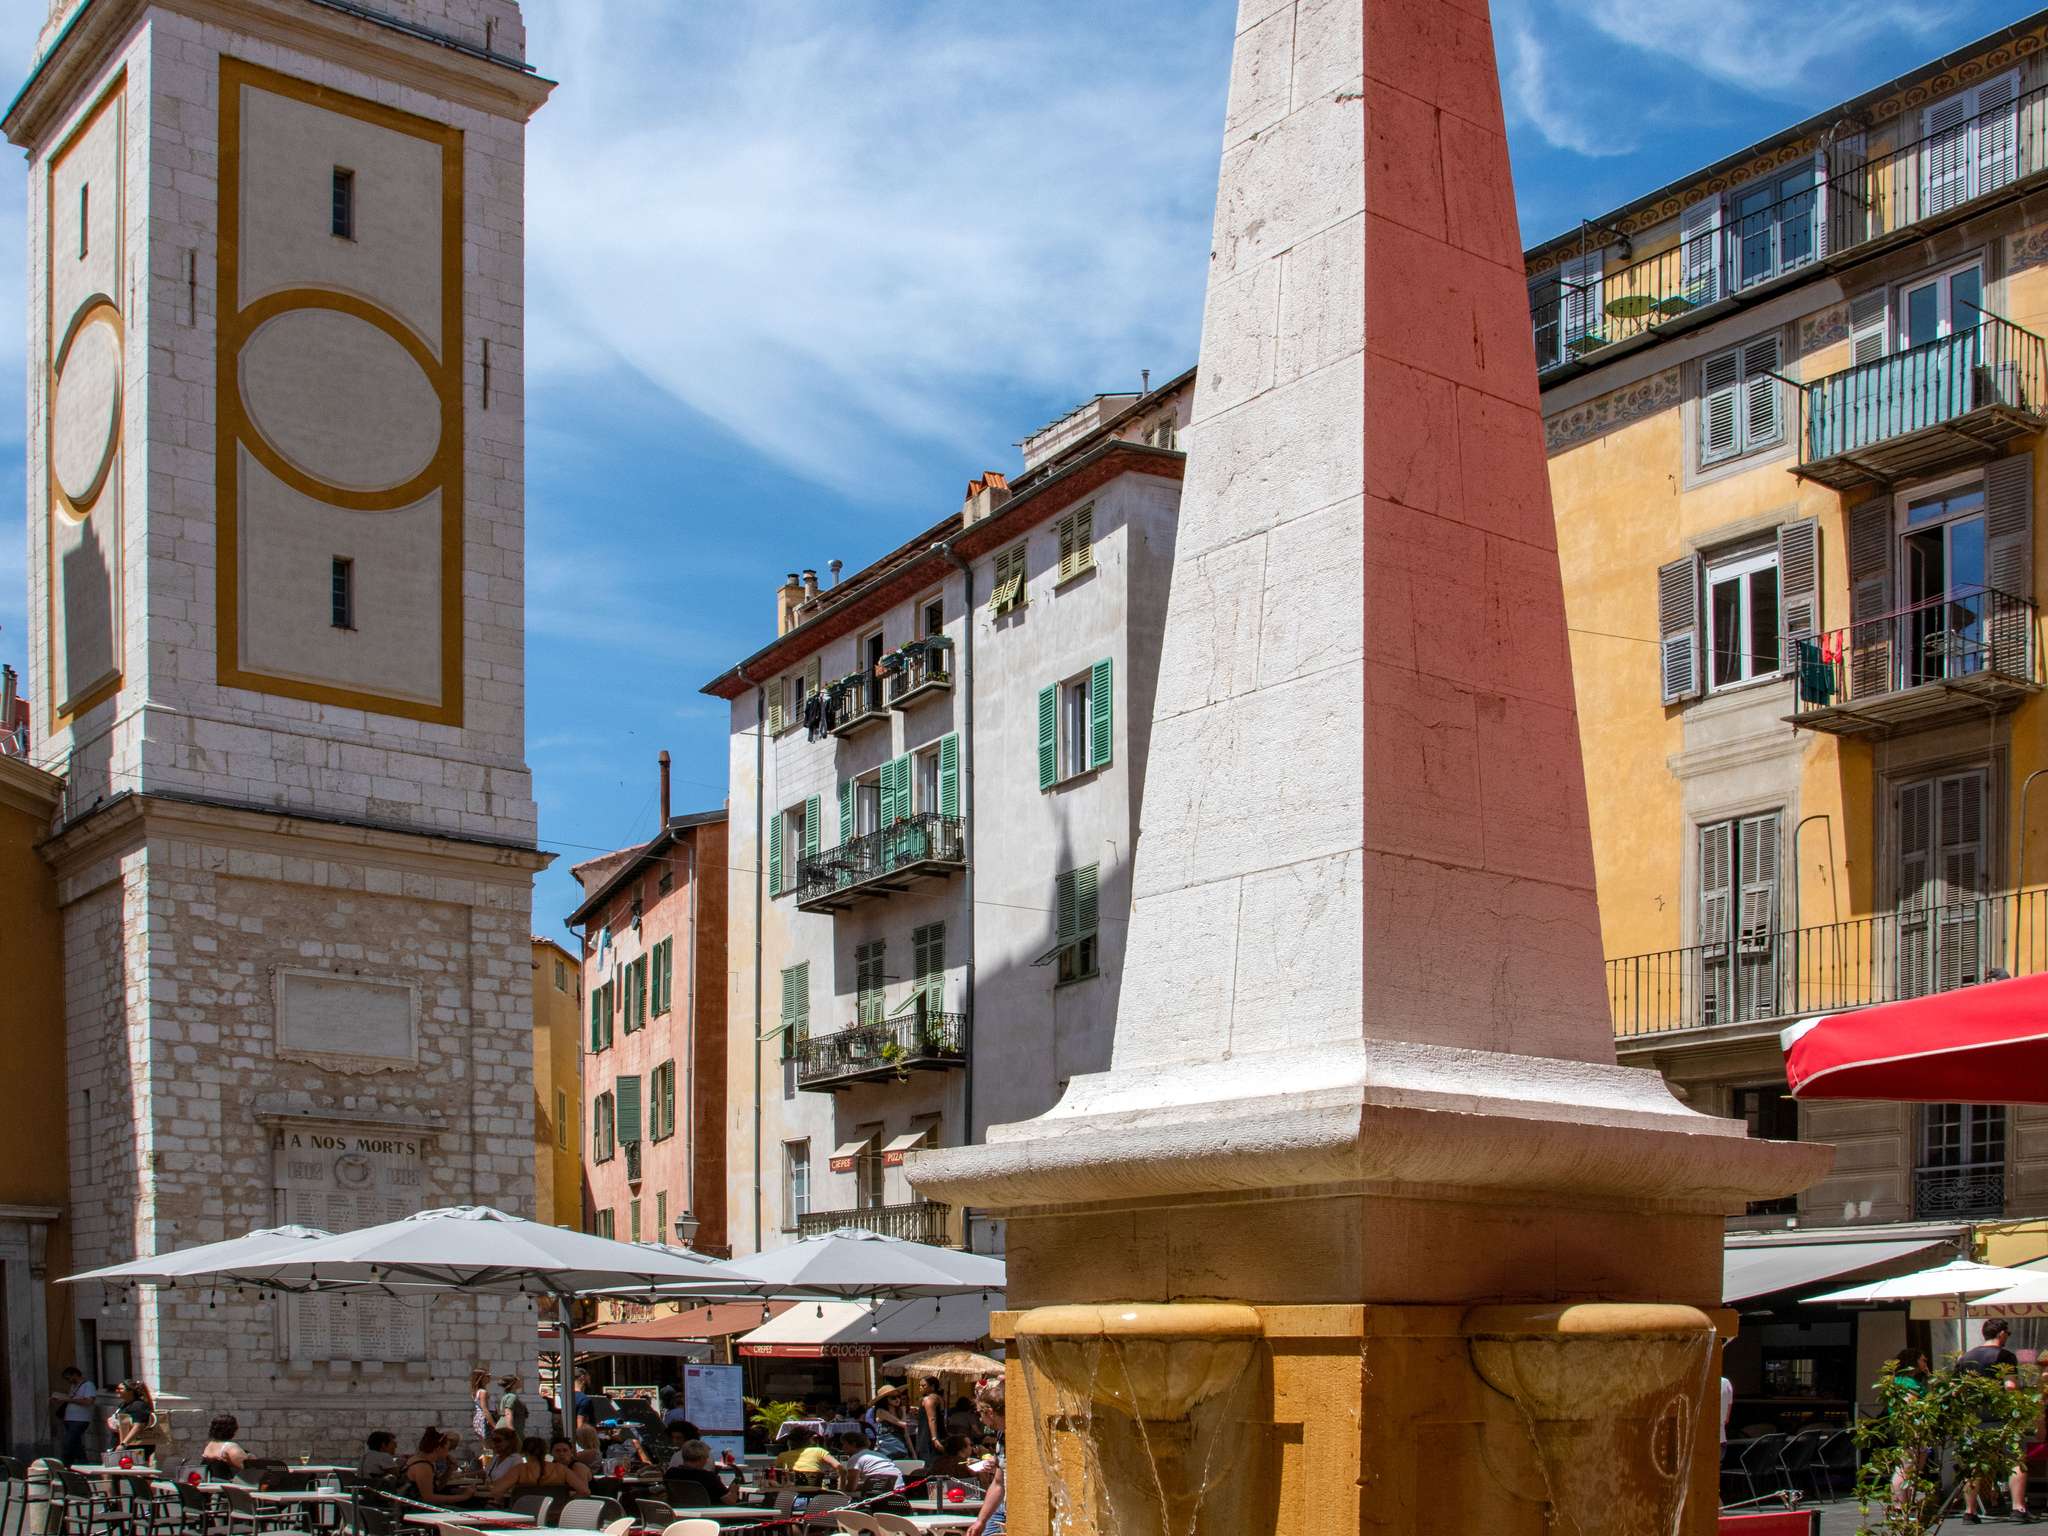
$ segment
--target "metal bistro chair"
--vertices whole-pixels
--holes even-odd
[[[642,1496],[637,1499],[635,1516],[636,1524],[662,1531],[677,1520],[676,1512],[670,1503],[656,1498]]]
[[[6,1456],[0,1456],[0,1532],[11,1531],[10,1518],[17,1509],[25,1510],[26,1490],[26,1467],[20,1460]]]
[[[131,1514],[117,1497],[95,1486],[91,1480],[64,1464],[52,1462],[62,1536],[99,1536],[103,1532],[132,1532],[134,1523]]]
[[[257,1490],[231,1483],[221,1490],[227,1530],[230,1536],[268,1536],[274,1532],[284,1532],[292,1523],[294,1516],[283,1507],[261,1503],[254,1497]]]
[[[510,1503],[509,1508],[512,1513],[530,1516],[536,1525],[549,1524],[548,1516],[551,1500],[546,1493],[529,1493],[516,1496]]]
[[[1791,1436],[1781,1452],[1781,1466],[1791,1487],[1818,1497],[1825,1491],[1832,1498],[1832,1478],[1819,1458],[1823,1447],[1833,1433],[1827,1426],[1813,1425],[1802,1428]]]
[[[1741,1470],[1750,1490],[1750,1498],[1756,1498],[1788,1486],[1783,1463],[1783,1451],[1789,1437],[1782,1433],[1774,1432],[1753,1439],[1744,1449],[1740,1461]]]

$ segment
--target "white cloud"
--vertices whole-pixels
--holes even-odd
[[[1046,19],[1019,7],[841,7],[824,0],[784,0],[750,9],[677,7],[658,0],[529,0],[530,56],[564,83],[529,135],[530,364],[536,372],[590,369],[608,355],[766,454],[827,485],[878,495],[892,473],[932,453],[1008,443],[1035,424],[992,417],[989,396],[1005,388],[1083,394],[1192,362],[1219,147],[1229,28],[1227,8],[1172,9],[1115,45],[1075,10]]]
[[[1853,66],[1862,47],[1889,34],[1929,38],[1955,27],[1941,8],[1864,0],[1583,0],[1583,16],[1607,37],[1631,47],[1670,58],[1706,76],[1755,94],[1812,97],[1818,73],[1833,73],[1826,66]]]
[[[1553,147],[1586,156],[1619,156],[1631,152],[1633,145],[1616,131],[1627,119],[1605,110],[1582,94],[1566,87],[1552,67],[1549,51],[1528,11],[1523,6],[1503,4],[1494,11],[1497,42],[1497,60],[1506,108],[1510,118],[1528,123]]]

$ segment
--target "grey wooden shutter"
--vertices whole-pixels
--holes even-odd
[[[1700,993],[1702,1013],[1700,1022],[1708,1024],[1726,1022],[1730,1016],[1730,949],[1733,919],[1732,891],[1734,848],[1734,823],[1723,822],[1701,827],[1699,862],[1699,950],[1701,965]]]
[[[1797,662],[1793,641],[1814,635],[1820,630],[1820,536],[1818,519],[1810,518],[1780,526],[1777,537],[1781,621],[1784,643],[1779,665],[1789,667]]]
[[[1697,555],[1689,555],[1658,568],[1658,599],[1662,701],[1667,704],[1697,697],[1700,692],[1700,609],[1701,565]]]
[[[1937,979],[1941,988],[1947,989],[1982,981],[1986,967],[1982,952],[1983,926],[1979,904],[1985,893],[1985,773],[1981,770],[1943,777],[1938,784],[1938,813],[1940,896]]]
[[[1928,780],[1902,786],[1897,795],[1898,868],[1898,992],[1901,997],[1918,997],[1929,990],[1933,970],[1931,908],[1936,898],[1932,889],[1934,862],[1934,781]]]
[[[1779,916],[1779,816],[1774,814],[1744,818],[1738,828],[1736,880],[1739,886],[1737,911],[1738,983],[1737,1003],[1742,1019],[1772,1018],[1777,1012],[1776,934]]]
[[[1075,871],[1073,880],[1075,929],[1077,937],[1085,937],[1096,932],[1099,921],[1099,864],[1091,864]]]
[[[1776,336],[1751,341],[1742,348],[1742,447],[1745,452],[1779,442],[1782,437],[1782,386],[1775,373],[1779,366],[1779,345]]]
[[[1715,303],[1721,297],[1720,225],[1721,205],[1716,193],[1681,210],[1679,225],[1684,279],[1684,296],[1694,307]]]
[[[2035,455],[2028,449],[2018,454],[1992,462],[1986,469],[1986,581],[1992,592],[1985,598],[1993,669],[2007,674],[2032,679],[2033,614],[2031,610],[2032,494]]]
[[[1732,350],[1704,360],[1701,365],[1700,428],[1700,461],[1702,465],[1711,464],[1739,452],[1741,444],[1741,416],[1742,370],[1739,350]]]
[[[1887,291],[1881,287],[1852,298],[1849,305],[1849,321],[1852,363],[1859,365],[1876,361],[1886,355],[1888,322],[1890,310]]]
[[[1947,211],[1970,198],[1972,122],[1975,111],[1975,93],[1967,90],[1925,108],[1923,115],[1921,155],[1921,204],[1917,217],[1924,218]]]
[[[1062,947],[1072,943],[1077,936],[1077,913],[1075,883],[1075,871],[1068,870],[1056,875],[1056,941]]]
[[[1981,195],[2010,184],[2018,176],[2018,123],[2014,107],[2018,94],[2018,74],[2010,73],[1982,82],[1976,89],[1974,134],[1975,178],[1972,195]]]
[[[1884,694],[1891,688],[1892,622],[1889,617],[1893,531],[1893,502],[1882,495],[1859,504],[1848,512],[1848,578],[1850,590],[1849,696],[1851,700]]]

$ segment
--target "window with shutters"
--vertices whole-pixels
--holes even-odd
[[[1798,1103],[1791,1095],[1785,1082],[1736,1088],[1731,1092],[1731,1116],[1744,1121],[1752,1138],[1779,1141],[1800,1140]],[[1755,1215],[1797,1214],[1798,1206],[1797,1196],[1749,1202],[1746,1214]]]
[[[913,960],[913,999],[927,1016],[942,1013],[944,1009],[945,965],[945,923],[938,922],[915,927],[912,936]]]
[[[940,809],[940,749],[935,745],[914,754],[912,760],[915,812],[919,814],[937,814]]]
[[[1026,544],[1021,542],[995,554],[993,565],[989,603],[991,617],[1001,617],[1021,609],[1026,604]]]
[[[656,1016],[667,1014],[672,1006],[673,968],[673,937],[668,937],[657,942],[652,952],[652,970],[650,982],[651,1012]]]
[[[672,1137],[675,1130],[675,1065],[672,1059],[659,1064],[650,1076],[648,1113],[649,1123],[649,1140],[660,1142]]]
[[[876,940],[856,946],[855,954],[857,1021],[863,1025],[879,1025],[885,1016],[884,995],[886,983],[885,966],[886,940]]]
[[[2007,73],[1937,101],[1923,109],[1919,185],[1921,218],[1931,217],[2010,184],[2018,174],[2017,73]]]
[[[1782,667],[1778,556],[1776,549],[1740,554],[1709,563],[1707,573],[1706,638],[1709,661],[1708,689],[1717,690],[1777,675]]]
[[[797,1140],[783,1143],[783,1194],[784,1230],[795,1230],[801,1217],[809,1214],[811,1207],[811,1168],[809,1140]]]
[[[1698,462],[1702,468],[1784,445],[1785,441],[1783,391],[1779,378],[1779,344],[1777,336],[1765,336],[1704,359],[1699,365]]]
[[[1699,959],[1700,1024],[1709,1025],[1775,1017],[1780,1012],[1777,957],[1780,910],[1780,814],[1776,811],[1703,825],[1699,830],[1697,951]]]
[[[609,1239],[615,1238],[615,1213],[611,1208],[597,1210],[593,1214],[593,1234]]]
[[[629,1219],[629,1241],[637,1243],[642,1241],[641,1212],[641,1202],[637,1197],[628,1201]]]
[[[1107,765],[1112,756],[1112,670],[1110,661],[1104,659],[1078,675],[1042,691],[1040,707],[1040,764],[1042,789]]]
[[[592,1129],[592,1159],[596,1164],[610,1161],[616,1154],[616,1101],[611,1090],[598,1094],[593,1102]]]
[[[615,1078],[613,1087],[615,1140],[622,1144],[636,1144],[642,1141],[645,1131],[643,1116],[642,1079],[638,1074],[620,1074]],[[628,1170],[637,1179],[637,1166]]]
[[[562,960],[558,958],[553,961],[553,984],[556,990],[562,992],[567,992],[568,988],[567,974],[567,964]]]
[[[1085,980],[1098,975],[1098,893],[1099,865],[1090,865],[1061,873],[1056,877],[1055,906],[1057,945],[1058,983],[1063,984]]]
[[[918,630],[920,637],[931,638],[944,635],[944,607],[941,595],[933,594],[919,601],[918,610],[920,616]]]
[[[1057,535],[1059,552],[1058,581],[1063,583],[1094,568],[1093,543],[1093,510],[1092,502],[1057,520],[1054,526]]]
[[[819,822],[818,799],[814,798],[783,810],[770,822],[770,891],[776,895],[785,895],[795,890],[799,884],[801,866],[807,858],[814,858],[818,851]]]
[[[852,781],[843,824],[842,843],[878,831],[882,824],[881,815],[882,793],[881,772],[877,770]]]
[[[862,1127],[867,1134],[855,1157],[856,1193],[856,1207],[865,1210],[877,1210],[886,1204],[886,1167],[882,1146],[882,1126]]]
[[[1899,686],[1911,687],[1983,671],[1990,655],[1987,641],[1987,485],[1979,474],[1943,487],[1897,498],[1902,542],[1900,553],[1901,605],[1905,610],[1898,643]]]
[[[555,1107],[557,1138],[557,1146],[560,1150],[569,1151],[574,1144],[573,1127],[571,1122],[568,1096],[564,1089],[555,1089]]]
[[[1979,767],[1928,777],[1899,785],[1895,792],[1895,875],[1898,907],[1896,949],[1897,995],[1911,997],[1985,981],[2001,934],[1984,912],[1991,842],[1987,829],[1989,769]]]
[[[810,991],[809,963],[805,961],[783,969],[781,973],[781,1032],[785,1059],[793,1058],[808,1035]]]
[[[608,982],[591,992],[591,1051],[597,1053],[609,1049],[614,1039],[614,982]]]
[[[1156,420],[1145,430],[1143,440],[1147,445],[1171,451],[1177,450],[1177,423],[1175,415],[1170,413]]]
[[[1733,283],[1739,289],[1754,286],[1806,265],[1817,253],[1818,166],[1810,162],[1783,170],[1728,195],[1729,241]]]
[[[643,956],[628,963],[624,970],[624,1004],[623,1033],[630,1034],[644,1028],[647,1014],[647,958]]]

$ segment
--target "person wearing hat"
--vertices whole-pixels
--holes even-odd
[[[908,1429],[902,1410],[902,1389],[894,1384],[882,1386],[876,1393],[872,1403],[862,1416],[862,1423],[875,1447],[884,1456],[900,1458],[909,1456]]]

